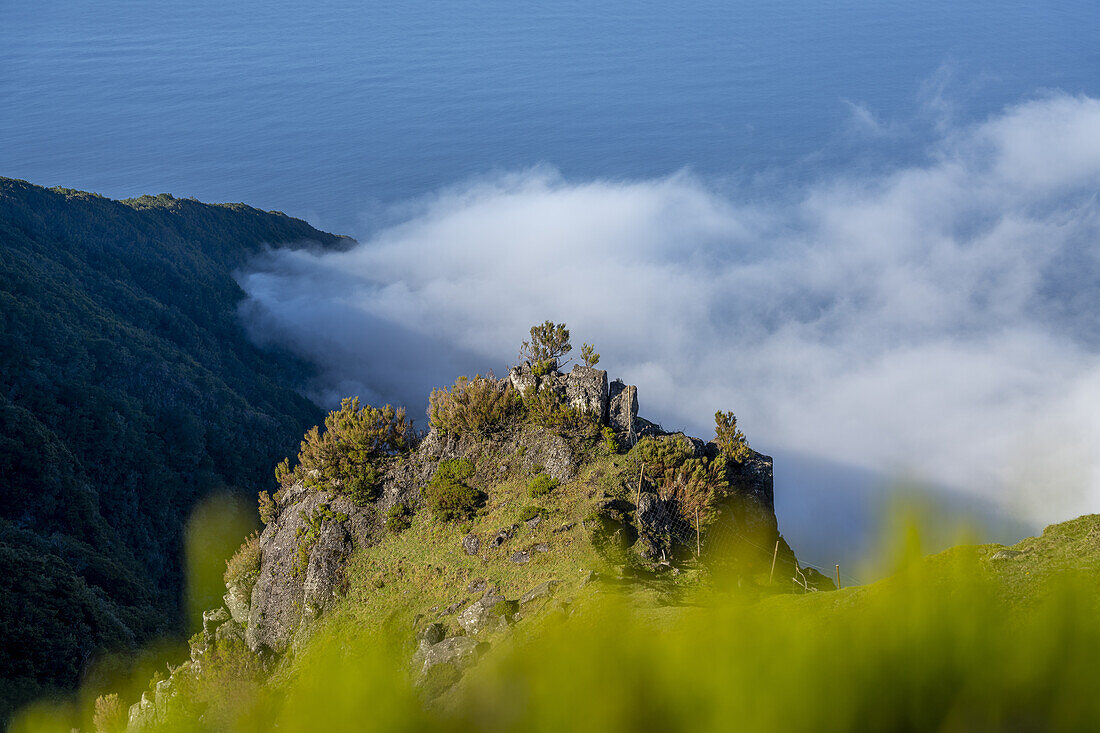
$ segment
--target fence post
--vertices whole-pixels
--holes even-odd
[[[699,514],[697,506],[695,512],[695,521],[697,537],[697,557],[701,557],[701,540],[700,535]]]
[[[779,546],[779,541],[777,538],[775,545],[773,553],[773,559],[771,565],[771,569],[769,577],[769,584],[773,583],[778,550]]]
[[[836,574],[837,590],[841,589],[841,585],[840,568],[839,564],[836,564]]]

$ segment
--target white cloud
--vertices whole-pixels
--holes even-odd
[[[838,179],[809,186],[798,202],[769,204],[717,190],[686,173],[659,180],[569,182],[547,168],[491,178],[448,189],[421,203],[406,222],[379,232],[344,253],[276,251],[240,277],[250,298],[243,311],[253,334],[289,345],[324,367],[324,393],[360,392],[371,399],[423,403],[427,391],[461,373],[507,366],[528,326],[548,318],[569,323],[576,341],[594,341],[610,371],[638,385],[644,414],[706,434],[715,408],[733,408],[757,448],[820,455],[848,465],[918,476],[1055,518],[1100,508],[1100,321],[1096,309],[1100,287],[1100,100],[1057,95],[1019,105],[979,125],[946,131],[927,164],[872,177]]]

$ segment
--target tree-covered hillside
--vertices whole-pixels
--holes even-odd
[[[319,421],[318,408],[294,391],[306,374],[303,365],[251,345],[238,322],[235,308],[243,296],[231,272],[268,243],[340,246],[340,239],[280,213],[266,213],[240,204],[210,205],[164,195],[119,201],[67,189],[45,189],[18,180],[0,179],[0,566],[0,722],[15,704],[45,691],[75,687],[86,664],[109,650],[134,649],[154,636],[182,629],[181,527],[199,499],[219,489],[254,496],[256,487],[270,482],[271,466],[295,447],[304,428]]]

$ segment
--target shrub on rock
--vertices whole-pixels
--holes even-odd
[[[386,515],[387,519],[386,524],[387,529],[392,533],[397,534],[411,527],[411,518],[413,513],[407,505],[403,503],[396,503],[388,510]]]
[[[226,561],[226,569],[224,575],[224,580],[227,586],[233,586],[239,589],[247,599],[259,576],[261,556],[258,532],[253,532],[246,539],[231,558]]]
[[[486,498],[482,492],[470,486],[466,482],[473,473],[473,466],[467,458],[442,461],[423,493],[429,507],[437,518],[446,521],[451,521],[471,518]]]
[[[357,503],[367,503],[375,498],[387,462],[410,448],[414,432],[404,409],[387,405],[381,409],[361,404],[357,397],[344,399],[339,410],[332,411],[326,418],[323,432],[316,426],[306,433],[300,447],[297,465],[292,468],[286,458],[276,467],[276,479],[285,488],[299,481],[311,488],[342,493]]]
[[[537,498],[549,494],[559,486],[558,480],[549,475],[544,473],[540,473],[531,480],[528,485],[528,492],[530,497]]]
[[[464,376],[458,378],[453,387],[432,390],[429,400],[429,419],[432,427],[442,432],[457,435],[469,435],[488,436],[505,427],[519,413],[521,401],[510,383],[506,382],[502,384],[491,378],[476,375],[472,380]]]

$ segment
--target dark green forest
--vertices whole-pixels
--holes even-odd
[[[341,247],[343,240],[278,212],[265,212],[240,204],[213,205],[162,195],[119,201],[69,189],[48,189],[0,177],[0,568],[0,726],[18,704],[41,694],[75,688],[90,663],[135,650],[157,637],[179,633],[184,629],[182,527],[199,499],[222,490],[251,497],[271,480],[271,466],[295,448],[303,430],[321,419],[321,410],[295,391],[309,375],[307,367],[286,355],[260,350],[247,339],[235,310],[244,295],[231,273],[267,244]]]

